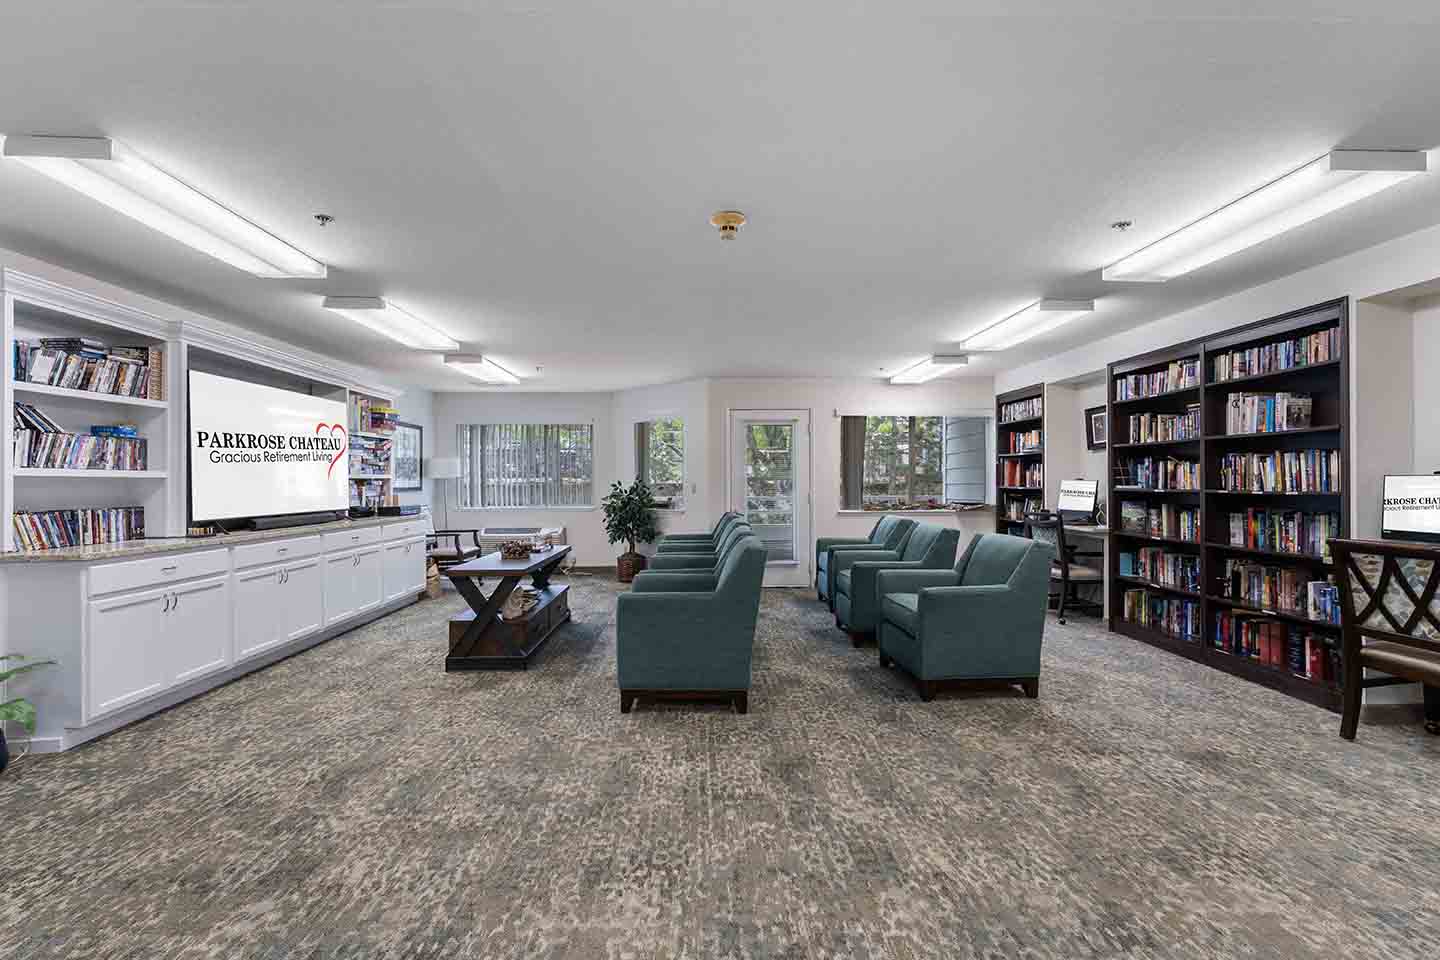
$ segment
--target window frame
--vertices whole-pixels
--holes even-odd
[[[877,516],[885,514],[929,516],[949,515],[994,504],[996,496],[995,484],[994,411],[986,409],[964,409],[946,413],[917,412],[909,413],[843,412],[837,408],[834,415],[838,430],[845,416],[894,418],[921,417],[935,418],[941,420],[941,488],[940,499],[944,500],[946,464],[948,457],[944,448],[944,422],[953,419],[972,419],[984,422],[985,450],[982,464],[986,478],[984,499],[980,501],[964,501],[962,506],[949,505],[935,508],[887,509],[865,509],[862,491],[860,508],[846,506],[844,498],[844,476],[846,464],[844,442],[840,442],[837,460],[836,492],[837,516]]]
[[[642,477],[641,456],[640,427],[651,425],[659,420],[671,420],[679,422],[681,449],[679,506],[657,506],[653,508],[659,513],[677,515],[685,513],[688,506],[689,492],[689,429],[684,415],[667,413],[654,413],[645,418],[632,421],[631,432],[633,442],[632,457],[632,476],[637,479],[645,479],[646,483],[650,483],[649,477]]]

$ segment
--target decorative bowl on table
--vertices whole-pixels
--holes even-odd
[[[502,559],[509,560],[528,560],[531,553],[531,544],[525,541],[513,540],[501,542],[500,549]]]

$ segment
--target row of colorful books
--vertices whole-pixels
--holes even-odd
[[[1338,588],[1326,580],[1314,580],[1306,570],[1256,562],[1244,559],[1228,558],[1223,561],[1219,584],[1220,596],[1265,610],[1285,613],[1327,623],[1339,624],[1340,620]]]
[[[398,423],[399,411],[395,408],[372,398],[352,394],[350,401],[350,428],[352,432],[389,433],[394,431]]]
[[[1155,458],[1144,457],[1140,458],[1125,458],[1116,469],[1116,487],[1128,487],[1152,490],[1201,490],[1200,467],[1199,462],[1172,457]]]
[[[67,338],[42,338],[37,343],[21,340],[14,341],[12,359],[14,376],[17,382],[34,383],[87,392],[164,400],[164,348],[160,346],[108,346],[94,338],[71,337]]]
[[[1201,588],[1201,569],[1200,556],[1152,547],[1121,551],[1118,557],[1121,576],[1137,577],[1155,584],[1199,593]]]
[[[1264,617],[1229,611],[1218,611],[1210,646],[1223,652],[1256,661],[1313,682],[1339,685],[1341,678],[1341,654],[1337,646],[1313,630],[1300,626],[1284,624]]]
[[[1233,453],[1224,455],[1220,461],[1221,489],[1240,492],[1319,493],[1341,493],[1341,459],[1339,450],[1310,449],[1298,451],[1266,453]]]
[[[1005,515],[1008,520],[1023,521],[1028,514],[1043,511],[1043,499],[1039,497],[1028,497],[1007,496],[1005,500]]]
[[[391,454],[393,441],[387,439],[379,440],[363,437],[351,437],[349,443],[349,468],[352,477],[385,475],[390,472],[391,466]]]
[[[1228,541],[1231,546],[1274,552],[1302,554],[1329,559],[1328,541],[1340,534],[1340,518],[1337,512],[1308,513],[1303,511],[1250,508],[1244,512],[1231,512],[1228,516]]]
[[[1022,461],[1008,460],[1001,462],[1001,485],[1008,487],[1033,487],[1038,488],[1043,486],[1043,464]]]
[[[1229,352],[1214,357],[1212,367],[1214,381],[1222,381],[1298,368],[1339,359],[1341,349],[1338,326],[1297,338]]]
[[[1229,393],[1226,408],[1226,434],[1238,434],[1282,432],[1306,428],[1312,425],[1313,400],[1309,394],[1280,393]]]
[[[101,469],[146,470],[147,442],[138,436],[137,427],[129,424],[92,426],[87,434],[77,434],[66,431],[61,425],[31,403],[15,402],[13,406],[14,420],[13,456],[16,467],[63,469]]]
[[[1120,530],[1127,532],[1192,542],[1199,542],[1200,512],[1198,507],[1178,507],[1172,504],[1151,505],[1135,501],[1121,501]]]
[[[1023,453],[1036,452],[1043,449],[1043,436],[1041,430],[1032,430],[1028,431],[1011,431],[1007,433],[1007,443],[1008,449],[1000,451],[1004,453]]]
[[[1133,374],[1117,378],[1115,382],[1115,400],[1120,401],[1149,397],[1198,386],[1200,377],[1200,364],[1198,358],[1172,361],[1165,369],[1143,374]]]
[[[1129,443],[1142,443],[1198,439],[1200,435],[1200,409],[1198,404],[1187,405],[1186,413],[1180,414],[1142,413],[1129,416]]]
[[[85,508],[42,511],[16,511],[12,516],[15,544],[19,549],[40,550],[96,544],[117,543],[144,538],[144,507],[129,507]]]
[[[1184,641],[1199,643],[1203,632],[1201,607],[1198,601],[1179,598],[1142,589],[1130,589],[1123,593],[1123,619],[1129,622],[1155,629]]]
[[[1000,423],[1006,423],[1034,418],[1042,415],[1042,397],[1035,397],[1029,399],[1010,402],[1002,405],[1000,409]]]

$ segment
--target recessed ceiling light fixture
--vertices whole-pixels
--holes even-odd
[[[1424,151],[1334,150],[1103,269],[1102,276],[1105,281],[1161,282],[1192,271],[1319,218],[1426,171],[1428,158]]]
[[[325,309],[332,310],[365,327],[415,349],[442,351],[459,349],[460,345],[457,341],[380,297],[326,296],[321,304]]]
[[[478,354],[445,354],[444,363],[457,371],[482,382],[494,384],[517,384],[521,382],[519,377],[497,364],[493,360]]]
[[[905,369],[889,378],[889,383],[897,385],[919,384],[952,373],[968,364],[968,357],[963,355],[933,355]]]
[[[1049,332],[1095,309],[1093,300],[1042,299],[970,337],[964,343],[965,349],[995,351],[1007,349],[1042,334]]]
[[[4,138],[3,154],[107,206],[216,259],[256,275],[269,278],[325,278],[326,266],[152,165],[123,144],[107,138],[12,135]]]

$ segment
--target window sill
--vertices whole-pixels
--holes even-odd
[[[901,515],[950,515],[958,513],[981,512],[977,510],[962,510],[955,508],[941,508],[935,509],[883,510],[852,510],[842,509],[837,511],[837,516],[868,516]]]
[[[525,507],[515,506],[477,507],[466,507],[452,508],[462,513],[518,512],[588,512],[595,511],[598,507],[591,505],[565,505],[563,506],[545,506]]]

